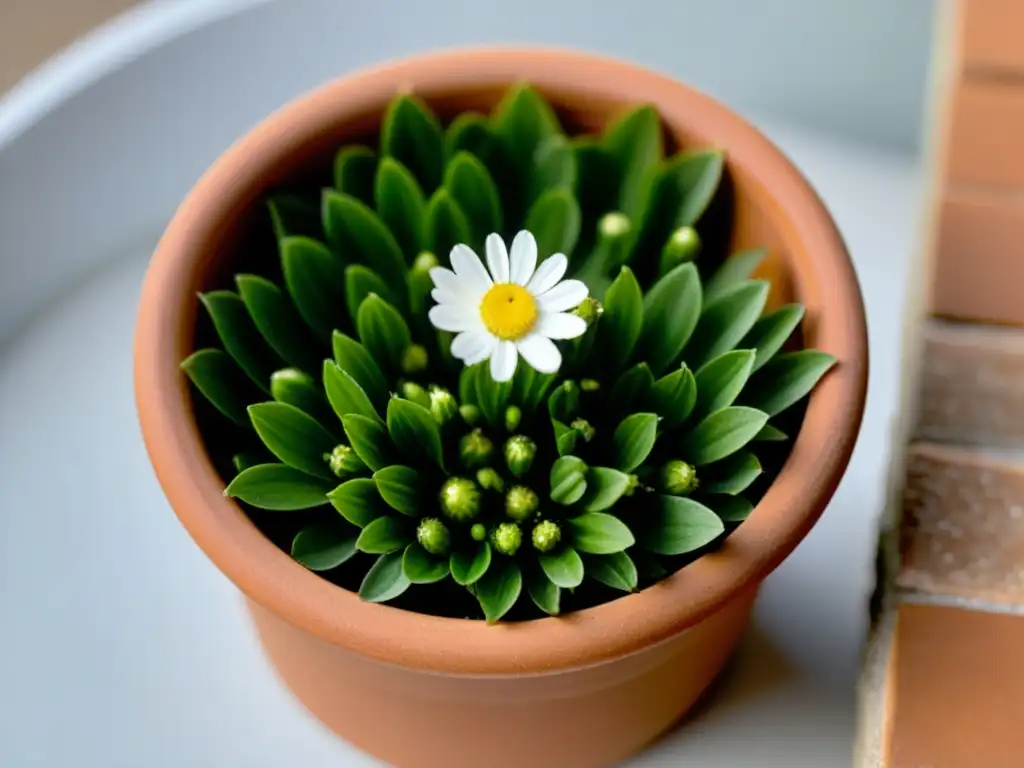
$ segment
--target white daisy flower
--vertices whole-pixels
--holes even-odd
[[[502,238],[494,232],[485,241],[488,270],[474,251],[461,243],[452,249],[450,259],[454,271],[441,267],[430,269],[430,276],[435,286],[431,296],[439,303],[429,310],[429,319],[437,329],[458,333],[451,343],[451,354],[469,366],[490,359],[491,376],[498,382],[510,381],[514,374],[519,356],[540,373],[556,373],[563,358],[552,340],[573,339],[585,333],[588,325],[583,319],[569,312],[587,298],[588,290],[582,280],[561,280],[569,263],[563,253],[554,254],[537,267],[537,243],[530,231],[522,230],[513,238],[510,255]]]

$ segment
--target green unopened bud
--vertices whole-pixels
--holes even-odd
[[[526,474],[529,470],[535,457],[537,448],[533,440],[523,435],[516,435],[508,439],[505,444],[504,453],[508,468],[515,476],[520,477]]]
[[[438,259],[431,252],[421,252],[416,258],[408,275],[408,293],[411,313],[413,317],[421,317],[426,315],[428,308],[431,303],[431,293],[434,286],[429,273],[432,268],[438,266]]]
[[[474,426],[479,423],[482,415],[480,409],[476,406],[472,404],[466,404],[459,407],[459,413],[467,425]]]
[[[448,423],[458,412],[458,405],[453,395],[446,389],[434,386],[429,389],[429,409],[436,420],[442,425]]]
[[[660,257],[659,272],[662,276],[677,266],[694,260],[699,252],[701,245],[700,237],[695,229],[685,225],[675,230],[664,245]]]
[[[476,475],[477,483],[484,489],[501,493],[504,491],[504,481],[498,472],[494,469],[490,467],[486,467],[479,470]]]
[[[419,273],[428,273],[433,268],[439,266],[439,262],[437,258],[432,252],[426,251],[421,251],[416,257],[413,263],[412,271]]]
[[[596,429],[586,420],[581,418],[577,418],[572,421],[570,425],[572,429],[573,429],[580,433],[585,442],[590,442],[594,437],[596,433]]]
[[[418,543],[430,554],[440,556],[446,555],[449,550],[451,538],[448,528],[437,518],[424,518],[418,526],[416,534]]]
[[[584,378],[580,382],[581,389],[585,392],[597,392],[600,388],[600,383],[593,379]]]
[[[595,298],[588,296],[573,310],[573,314],[582,318],[588,326],[592,325],[604,312],[602,304]]]
[[[539,523],[533,528],[532,535],[532,543],[534,548],[541,553],[547,553],[552,551],[558,544],[561,538],[561,531],[556,522],[546,520]]]
[[[481,542],[485,540],[487,536],[487,531],[485,526],[479,522],[471,526],[470,535],[474,541]]]
[[[511,556],[517,552],[522,543],[522,531],[516,523],[501,523],[494,530],[491,537],[492,541],[492,545],[499,553]]]
[[[588,260],[601,265],[605,274],[617,274],[619,267],[625,263],[628,259],[633,241],[633,228],[629,218],[625,214],[616,211],[605,214],[598,222],[598,239],[596,247]]]
[[[440,492],[440,504],[443,514],[450,519],[461,522],[469,521],[478,515],[480,504],[480,490],[470,478],[452,477],[445,481]]]
[[[640,480],[636,474],[629,474],[627,480],[627,485],[623,495],[628,496],[632,496],[637,488],[641,487]]]
[[[461,438],[459,445],[460,457],[463,466],[467,469],[475,469],[489,465],[494,457],[494,444],[483,432],[480,428],[476,428]]]
[[[521,409],[517,406],[511,405],[506,408],[505,415],[505,426],[507,431],[514,432],[518,427],[521,421],[522,415]]]
[[[404,374],[410,375],[422,372],[427,368],[429,361],[429,357],[426,349],[422,345],[416,344],[411,344],[403,351],[401,359],[401,369]]]
[[[430,398],[426,390],[420,385],[414,382],[407,381],[402,383],[400,387],[400,392],[402,397],[425,408],[430,408]]]
[[[632,227],[630,220],[625,214],[617,211],[613,211],[602,216],[598,223],[598,227],[599,235],[606,238],[617,238],[629,233]]]
[[[668,462],[662,467],[660,478],[662,491],[670,495],[685,496],[693,492],[699,486],[696,470],[692,465],[680,460],[673,460]]]
[[[330,469],[337,477],[347,477],[362,472],[367,467],[352,448],[344,444],[339,444],[329,453],[323,457],[328,463]]]
[[[505,510],[508,517],[519,522],[525,521],[537,511],[539,504],[538,495],[531,489],[525,486],[517,485],[509,489],[505,501]]]

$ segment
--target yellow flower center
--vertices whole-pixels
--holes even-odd
[[[511,283],[494,284],[483,297],[480,307],[481,318],[488,331],[502,340],[518,340],[530,332],[539,317],[535,300],[529,291],[522,286]]]

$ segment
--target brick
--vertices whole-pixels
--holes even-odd
[[[1019,140],[1024,133],[1024,84],[1016,82],[965,79],[956,85],[952,101],[952,110],[947,163],[947,183],[952,184],[988,185],[1010,188],[1024,188],[1024,144]]]

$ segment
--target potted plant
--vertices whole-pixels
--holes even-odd
[[[841,241],[823,205],[793,167],[755,130],[715,102],[658,74],[597,57],[556,51],[492,50],[442,53],[362,72],[325,87],[275,113],[220,158],[179,208],[153,259],[143,289],[136,341],[136,393],[147,450],[172,506],[195,540],[244,593],[264,647],[283,681],[314,714],[345,738],[396,765],[607,765],[633,753],[682,716],[721,669],[747,622],[758,584],[802,539],[824,508],[849,459],[865,402],[866,336],[858,285]]]

